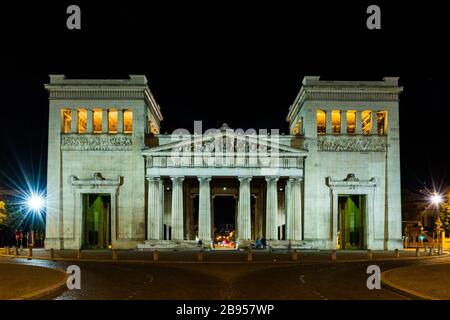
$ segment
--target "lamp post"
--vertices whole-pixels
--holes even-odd
[[[33,214],[39,214],[43,211],[45,202],[45,199],[43,195],[35,193],[33,193],[27,198],[26,203],[26,205],[28,209],[28,211],[32,213]],[[30,241],[29,237],[31,237],[31,246],[34,246],[34,228],[33,224],[27,239],[28,244]]]
[[[430,201],[433,207],[437,212],[437,214],[436,212],[437,218],[435,222],[435,228],[438,244],[438,254],[442,254],[442,240],[441,229],[442,223],[440,219],[439,209],[444,200],[444,197],[440,194],[434,191],[430,197]]]

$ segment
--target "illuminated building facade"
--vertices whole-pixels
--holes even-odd
[[[146,76],[131,76],[126,80],[75,80],[52,74],[47,85],[50,103],[48,165],[46,248],[65,249],[93,248],[144,249],[167,247],[195,247],[199,238],[203,247],[220,246],[216,241],[224,231],[223,238],[233,239],[233,246],[247,247],[257,239],[265,238],[271,247],[335,249],[392,249],[402,247],[401,219],[398,103],[401,90],[396,77],[370,82],[323,81],[316,77],[305,77],[300,92],[288,112],[289,134],[234,130],[225,125],[218,129],[189,132],[181,129],[171,134],[160,134],[161,110],[147,84]]]

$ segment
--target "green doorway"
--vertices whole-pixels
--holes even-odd
[[[110,212],[111,202],[111,198],[109,194],[83,194],[83,242],[82,247],[85,249],[102,249],[109,248],[111,244],[111,217]]]
[[[339,195],[338,200],[338,222],[339,226],[338,231],[338,245],[340,249],[365,249],[365,231],[366,201],[366,195]]]

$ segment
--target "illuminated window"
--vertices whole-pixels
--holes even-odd
[[[117,117],[118,113],[117,110],[113,109],[110,109],[108,113],[108,132],[113,134],[117,133]]]
[[[372,124],[372,112],[370,111],[363,111],[362,114],[362,134],[365,135],[369,135],[371,134]]]
[[[340,134],[341,132],[341,112],[338,110],[333,110],[332,113],[332,133],[335,134]]]
[[[98,109],[94,109],[93,112],[93,127],[94,133],[102,133],[102,110]]]
[[[125,110],[123,114],[123,125],[124,133],[132,133],[132,126],[133,118],[132,111],[128,110]]]
[[[322,110],[317,110],[317,134],[325,134],[326,132],[326,112]]]
[[[297,123],[292,127],[291,134],[294,135],[299,135],[303,133],[302,123],[303,117],[301,120],[297,121]]]
[[[380,135],[386,135],[387,133],[387,112],[385,111],[380,111],[376,113],[377,117],[377,133]]]
[[[356,111],[347,111],[346,115],[347,127],[347,133],[350,134],[355,134],[356,132]]]
[[[78,112],[78,133],[86,133],[87,131],[87,111],[84,109],[79,109]]]
[[[62,123],[62,127],[61,129],[63,133],[70,133],[71,131],[72,113],[70,110],[61,110]]]

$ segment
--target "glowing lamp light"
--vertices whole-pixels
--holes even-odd
[[[30,211],[39,212],[44,208],[44,199],[42,196],[34,194],[33,194],[27,199],[26,203]]]
[[[442,195],[435,193],[432,195],[431,195],[430,199],[431,203],[435,205],[436,206],[440,205],[443,201],[443,199]]]

